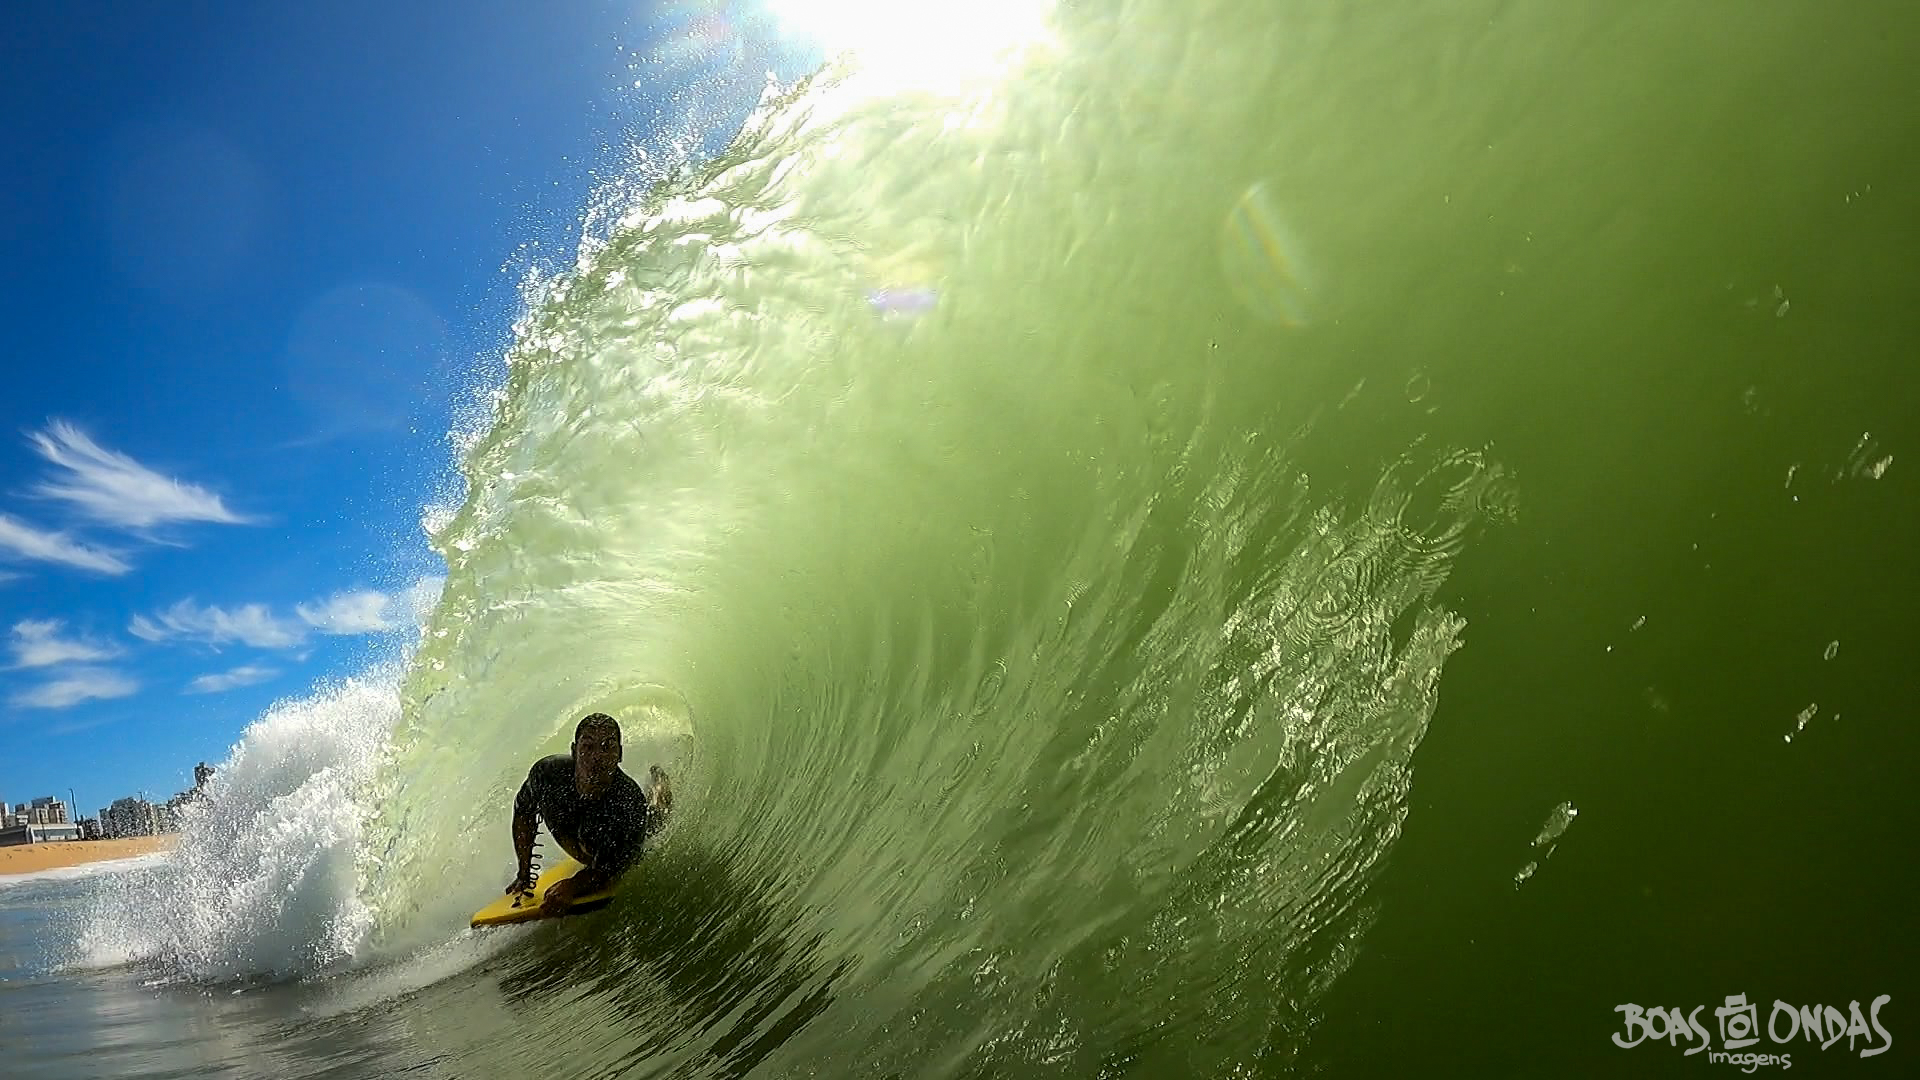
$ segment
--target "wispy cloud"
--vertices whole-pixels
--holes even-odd
[[[23,708],[63,709],[92,700],[104,700],[130,696],[138,691],[139,684],[125,675],[105,669],[77,669],[65,675],[15,693],[9,700],[13,706]]]
[[[30,439],[41,456],[64,472],[64,476],[38,484],[34,490],[39,494],[68,502],[96,521],[125,528],[144,528],[171,523],[199,522],[225,524],[249,524],[251,520],[227,508],[220,497],[205,488],[165,476],[121,453],[101,447],[84,432],[64,421],[53,421],[45,432],[33,434]]]
[[[427,576],[417,580],[403,591],[391,594],[369,589],[357,589],[337,593],[323,601],[296,605],[298,616],[321,633],[334,634],[368,634],[421,626],[437,602],[445,581],[441,576]]]
[[[149,642],[190,641],[217,646],[237,642],[259,648],[283,649],[301,646],[313,635],[367,635],[420,626],[439,594],[444,579],[426,576],[398,594],[369,589],[345,590],[319,600],[295,604],[291,616],[278,615],[266,604],[254,603],[232,608],[202,606],[189,598],[152,615],[137,615],[130,621],[128,632]]]
[[[113,645],[78,638],[62,639],[59,635],[64,625],[60,620],[22,620],[12,627],[12,647],[16,668],[36,668],[68,663],[84,663],[102,661],[118,655],[121,650]]]
[[[298,645],[305,639],[306,629],[300,622],[275,617],[265,604],[247,604],[231,610],[215,606],[202,607],[190,599],[180,601],[151,617],[142,615],[133,617],[127,630],[134,635],[148,641],[189,640],[215,645],[237,642],[260,648],[280,648]]]
[[[216,693],[267,681],[279,675],[278,670],[252,665],[243,665],[222,673],[203,675],[192,680],[185,692],[197,694]]]
[[[9,551],[18,557],[64,565],[111,575],[125,574],[132,566],[113,553],[74,541],[64,533],[43,531],[0,513],[0,551]]]
[[[92,717],[84,719],[77,719],[58,722],[44,729],[49,736],[62,736],[74,734],[115,722],[119,717]]]
[[[300,619],[321,633],[343,635],[368,634],[387,631],[396,625],[392,618],[395,598],[377,590],[362,589],[338,593],[320,602],[296,605],[295,610]]]

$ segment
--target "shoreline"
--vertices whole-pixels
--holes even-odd
[[[0,878],[77,866],[95,862],[127,858],[171,850],[177,841],[177,834],[168,834],[105,840],[87,840],[4,846],[0,846]]]

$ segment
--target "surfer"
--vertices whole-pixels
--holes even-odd
[[[619,724],[607,714],[593,713],[578,721],[570,755],[551,755],[533,764],[515,800],[512,834],[519,873],[506,889],[510,893],[528,893],[534,888],[533,849],[539,821],[544,821],[556,844],[586,868],[548,887],[541,906],[550,914],[559,913],[576,896],[602,891],[640,856],[643,839],[650,834],[648,798],[637,782],[618,767],[623,755]],[[664,770],[653,767],[655,786],[664,794],[663,807],[671,803]]]

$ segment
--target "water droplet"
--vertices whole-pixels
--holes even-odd
[[[1823,659],[1830,661],[1836,657],[1839,650],[1839,642],[1835,640],[1829,643],[1826,647],[1823,654]]]
[[[1531,845],[1537,849],[1556,842],[1563,835],[1580,812],[1569,800],[1557,805],[1551,812]]]
[[[1837,482],[1849,475],[1877,480],[1883,477],[1893,460],[1893,454],[1883,454],[1870,432],[1863,432],[1847,459],[1847,464],[1834,475]]]

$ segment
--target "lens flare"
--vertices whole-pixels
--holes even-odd
[[[865,75],[883,77],[897,89],[956,94],[976,84],[1002,78],[1028,50],[1047,41],[1045,20],[1050,4],[1044,0],[979,0],[975,3],[942,5],[903,4],[884,0],[767,0],[765,7],[788,37],[810,41],[830,55],[851,54]]]
[[[1243,305],[1267,322],[1290,328],[1301,328],[1310,321],[1310,290],[1300,255],[1300,246],[1288,225],[1269,186],[1263,181],[1251,185],[1238,199],[1224,220],[1220,243],[1222,267],[1230,288]]]

